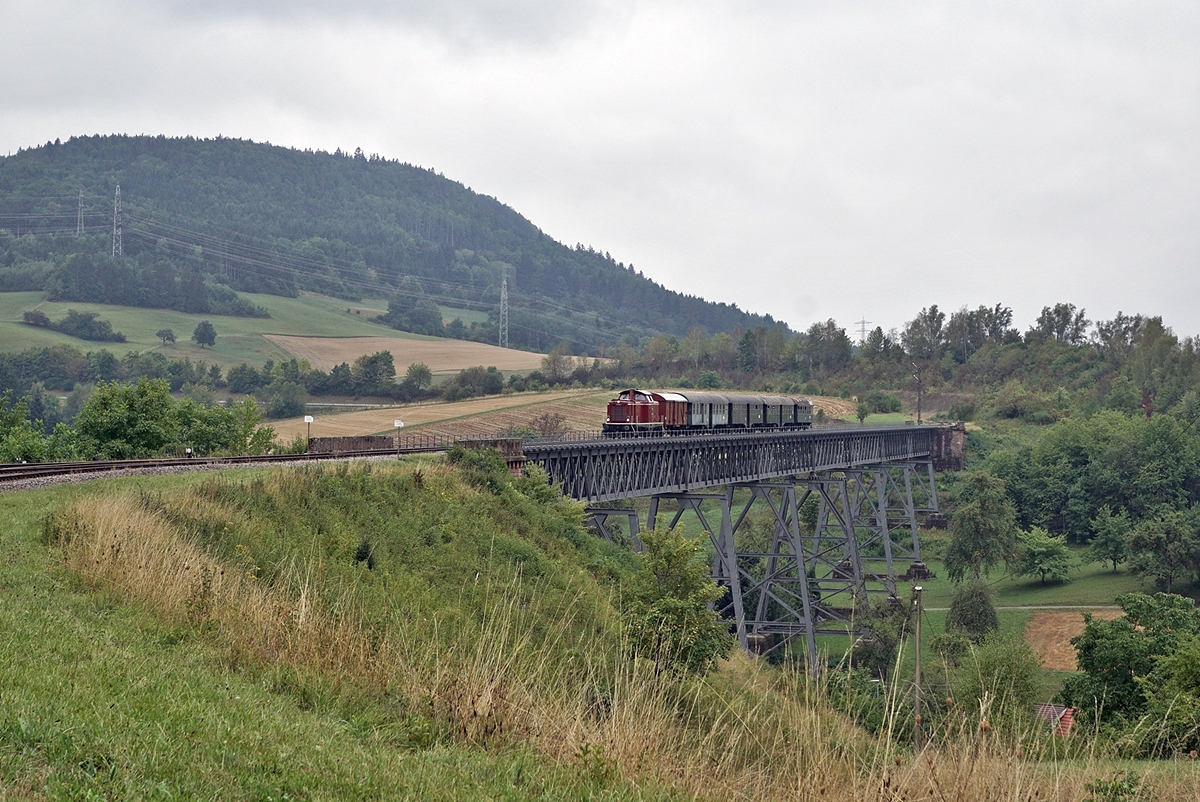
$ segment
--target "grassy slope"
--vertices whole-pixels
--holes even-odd
[[[354,575],[343,559],[364,531],[389,548],[380,567],[407,594],[405,603],[375,609],[400,621],[420,614],[420,603],[451,611],[479,585],[477,565],[524,565],[543,577],[544,587],[558,594],[589,583],[579,554],[557,538],[527,540],[516,533],[530,523],[511,519],[479,496],[462,497],[426,459],[426,489],[414,505],[411,485],[373,484],[327,471],[298,483],[272,483],[278,472],[241,470],[214,481],[207,475],[100,480],[81,485],[0,495],[0,546],[6,555],[0,571],[0,731],[0,798],[207,798],[654,799],[675,797],[647,786],[643,768],[617,770],[605,752],[579,752],[563,764],[517,739],[481,749],[439,732],[439,722],[403,710],[412,688],[394,687],[383,695],[331,684],[289,669],[235,656],[223,627],[190,625],[122,595],[83,587],[38,536],[46,512],[80,499],[107,499],[136,489],[146,504],[190,498],[180,520],[215,553],[256,563],[268,577],[288,552],[342,556],[322,578],[332,599],[345,579]],[[721,702],[714,720],[697,697],[689,703],[697,734],[713,732],[715,751],[692,768],[701,776],[724,761],[746,766],[746,798],[779,798],[781,788],[768,782],[771,772],[783,771],[796,798],[808,798],[802,787],[825,798],[860,799],[891,782],[905,799],[922,797],[933,775],[952,799],[1013,798],[1037,786],[1042,798],[1081,799],[1083,781],[1112,771],[1093,762],[1028,767],[970,743],[960,752],[950,743],[927,761],[892,760],[893,745],[864,753],[834,717],[775,729],[788,701],[769,696],[770,679],[736,663],[715,679]],[[1162,799],[1185,799],[1195,791],[1197,779],[1186,763],[1162,766],[1174,786]],[[638,719],[625,740],[637,750],[660,746],[671,737]],[[418,510],[406,523],[391,523],[374,516],[390,508]],[[483,530],[489,517],[514,535],[503,543]],[[1019,613],[1004,615],[1005,627],[1024,625]],[[633,786],[620,779],[627,771],[642,778]],[[530,598],[535,606],[551,609],[557,602]],[[938,629],[938,613],[928,614],[929,631]],[[604,641],[602,629],[595,629],[591,647]],[[228,512],[218,517],[196,513],[219,508]],[[695,777],[673,774],[694,788]],[[710,784],[714,798],[729,797]],[[346,529],[356,519],[364,530]]]
[[[555,766],[525,749],[513,748],[492,752],[453,744],[427,745],[420,736],[388,724],[388,713],[377,701],[348,694],[309,694],[254,666],[232,667],[222,650],[190,628],[165,622],[139,605],[81,588],[38,537],[45,512],[82,497],[100,497],[137,488],[148,493],[173,492],[208,481],[201,475],[93,482],[44,490],[0,494],[0,547],[7,557],[0,565],[0,708],[0,799],[48,796],[56,798],[236,798],[257,799],[320,798],[503,799],[530,798],[589,799],[602,790],[612,798],[661,798],[657,792],[634,793],[585,773]],[[240,471],[235,476],[251,480],[258,472]]]
[[[106,348],[119,356],[128,351],[158,350],[170,359],[186,357],[219,364],[226,368],[244,362],[259,366],[268,359],[283,360],[290,358],[290,354],[261,337],[263,333],[315,336],[371,336],[404,339],[436,339],[399,331],[368,322],[360,316],[347,313],[345,308],[357,305],[323,297],[303,296],[294,299],[268,295],[244,294],[245,299],[269,309],[271,318],[246,318],[188,314],[171,310],[137,308],[73,302],[44,302],[42,293],[0,293],[0,345],[6,352],[65,343],[86,351]],[[69,308],[96,312],[127,337],[126,343],[100,343],[81,340],[56,332],[27,326],[21,322],[23,312],[34,307],[42,309],[53,320],[60,320]],[[218,334],[215,348],[202,348],[189,340],[197,323],[205,319],[211,320]],[[178,341],[173,345],[163,346],[154,333],[163,328],[172,328]]]

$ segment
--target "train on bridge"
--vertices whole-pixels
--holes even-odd
[[[617,398],[609,402],[603,432],[609,436],[645,434],[686,434],[753,429],[806,429],[812,427],[813,407],[811,400],[786,396],[727,394],[688,391],[684,393],[633,389],[620,391]]]

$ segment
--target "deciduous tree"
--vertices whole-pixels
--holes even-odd
[[[951,539],[945,557],[947,572],[951,579],[958,582],[967,577],[977,580],[1000,562],[1012,559],[1017,548],[1017,528],[1014,508],[1005,491],[1004,482],[986,471],[977,471],[969,476],[964,497],[968,500],[954,513],[951,523]]]
[[[1039,575],[1041,584],[1045,584],[1048,579],[1057,582],[1063,582],[1069,580],[1070,562],[1070,553],[1067,547],[1065,536],[1054,537],[1038,526],[1019,533],[1020,548],[1018,560],[1015,571],[1019,576]]]
[[[191,337],[191,339],[202,347],[207,346],[214,346],[217,334],[215,329],[209,320],[202,320],[196,327]]]
[[[712,580],[699,543],[686,538],[682,531],[659,527],[641,534],[646,550],[638,555],[639,567],[624,595],[623,615],[627,625],[634,654],[654,662],[656,676],[665,671],[704,673],[711,669],[717,659],[728,654],[733,645],[728,628],[708,606],[720,597],[720,589]]]

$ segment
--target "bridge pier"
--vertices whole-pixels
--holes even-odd
[[[687,514],[695,517],[712,545],[712,578],[728,594],[713,607],[729,621],[741,647],[756,654],[766,654],[797,638],[803,639],[808,667],[815,673],[819,670],[818,635],[861,635],[869,633],[870,596],[879,595],[898,600],[896,563],[905,565],[904,578],[922,578],[917,514],[938,509],[931,464],[926,461],[904,461],[822,472],[793,480],[738,483],[702,492],[666,492],[649,496],[646,527],[652,529],[661,522],[674,529]],[[633,550],[642,551],[639,514],[634,508],[588,507],[588,520],[604,537],[613,540],[611,527],[618,521],[625,521]],[[817,500],[816,522],[812,533],[802,531],[799,510],[811,497]],[[759,525],[769,526],[769,539],[763,538],[764,528],[751,528],[752,510],[770,510]]]
[[[615,542],[608,521],[609,517],[627,520],[629,541],[634,552],[641,552],[645,550],[644,545],[640,538],[639,513],[634,509],[625,509],[594,507],[588,506],[585,511],[584,525],[596,529],[608,542]]]
[[[631,547],[642,551],[638,515],[626,500],[639,497],[649,498],[648,527],[658,524],[663,500],[676,503],[669,525],[674,526],[690,511],[697,517],[713,548],[712,576],[729,594],[716,608],[730,620],[742,647],[760,654],[802,637],[811,669],[818,670],[817,636],[863,634],[869,630],[869,597],[880,594],[897,599],[897,566],[906,580],[926,577],[918,536],[919,515],[937,511],[934,466],[954,468],[952,457],[961,457],[962,432],[949,426],[835,427],[805,431],[707,433],[692,436],[525,443],[523,455],[543,468],[566,495],[595,504],[625,501],[621,508],[589,507],[589,520],[611,541],[621,518],[627,522]],[[818,512],[813,532],[800,527],[800,509],[813,498]],[[749,516],[754,505],[769,507],[770,516]],[[748,523],[760,520],[769,526],[770,535]]]

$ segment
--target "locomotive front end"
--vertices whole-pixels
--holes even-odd
[[[631,389],[620,393],[617,398],[608,403],[606,421],[603,428],[605,434],[640,433],[662,429],[658,402],[648,393]]]

